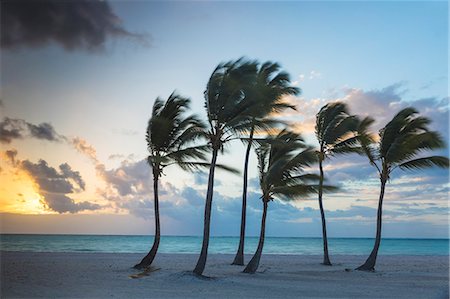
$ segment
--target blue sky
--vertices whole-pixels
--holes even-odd
[[[434,121],[433,126],[448,140],[448,2],[190,2],[110,2],[111,8],[129,35],[108,36],[102,46],[91,51],[81,47],[68,50],[53,39],[41,45],[2,49],[1,78],[2,116],[36,125],[46,122],[51,124],[57,137],[50,140],[27,134],[2,145],[2,179],[12,183],[1,187],[3,222],[3,231],[29,232],[122,233],[150,234],[153,230],[150,173],[142,159],[146,157],[145,129],[154,99],[159,96],[166,98],[174,90],[191,98],[193,111],[204,118],[203,91],[211,72],[218,63],[243,56],[262,61],[278,61],[302,90],[302,95],[289,99],[297,105],[298,112],[286,114],[285,118],[315,146],[311,128],[315,113],[328,101],[341,100],[348,103],[353,113],[376,117],[375,129],[379,129],[401,108],[412,104]],[[448,237],[448,171],[432,169],[421,173],[396,173],[387,189],[384,236],[405,237]],[[341,191],[326,196],[325,203],[331,236],[373,236],[378,185],[376,174],[363,157],[348,156],[332,159],[327,167],[330,181],[341,186]],[[162,180],[162,201],[163,234],[200,235],[202,230],[202,208],[206,184],[202,174],[187,174],[173,167]],[[291,204],[275,202],[269,209],[269,235],[321,236],[317,202],[312,198]],[[212,233],[218,235],[239,235],[241,177],[219,172],[214,203]],[[16,149],[15,161],[28,161],[34,165],[41,159],[61,174],[60,165],[66,163],[84,180],[84,190],[74,182],[75,174],[67,178],[73,189],[62,197],[45,195],[37,179],[46,173],[43,167],[33,172],[13,163],[5,153]],[[258,234],[260,206],[257,183],[253,185],[249,213],[249,234]],[[218,159],[241,169],[244,149],[238,141],[228,146],[228,153]],[[87,226],[80,224],[88,219],[112,225]],[[35,225],[18,225],[26,218],[34,217]],[[252,156],[251,179],[256,179],[255,157]]]

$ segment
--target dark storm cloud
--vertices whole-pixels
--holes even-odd
[[[75,213],[84,210],[92,210],[101,209],[100,205],[90,203],[86,201],[80,202],[76,202],[66,194],[74,193],[85,189],[85,183],[78,171],[75,171],[66,163],[60,165],[58,170],[48,165],[46,161],[41,160],[37,163],[34,163],[28,160],[23,160],[18,166],[29,175],[37,185],[39,188],[39,193],[43,198],[43,202],[47,208],[59,213]]]
[[[113,37],[126,37],[145,42],[145,37],[129,32],[122,26],[120,18],[113,12],[111,6],[106,1],[86,0],[67,1],[61,0],[6,0],[1,2],[1,48],[10,49],[24,47],[41,47],[53,42],[57,43],[67,50],[83,49],[92,50],[101,49],[108,38]]]
[[[5,117],[1,123],[0,121],[0,143],[10,144],[14,139],[22,139],[26,137],[30,137],[43,140],[54,141],[60,141],[64,139],[64,137],[58,134],[50,123],[45,122],[37,125],[30,123],[22,119],[16,119]]]

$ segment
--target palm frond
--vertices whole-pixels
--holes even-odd
[[[387,154],[391,146],[396,144],[396,139],[402,138],[401,131],[407,124],[418,112],[417,110],[411,107],[409,107],[404,109],[397,113],[394,117],[384,128],[380,130],[380,156],[385,157]]]
[[[184,169],[188,169],[191,162],[185,162],[193,159],[201,161],[205,159],[205,155],[209,148],[207,145],[196,146],[191,144],[197,139],[206,135],[204,123],[195,115],[185,116],[186,113],[189,108],[190,100],[180,96],[173,92],[165,102],[158,97],[153,106],[152,115],[148,122],[146,137],[148,148],[150,152],[148,160],[151,165],[157,166],[162,168],[169,165],[178,164]]]
[[[449,161],[448,157],[438,156],[431,156],[429,157],[425,157],[412,160],[402,163],[398,165],[399,168],[405,170],[416,170],[433,167],[434,166],[442,168],[449,168]]]
[[[180,162],[176,164],[179,166],[184,170],[188,171],[205,170],[210,168],[211,164],[206,162],[190,161],[183,161],[185,162]],[[221,164],[216,164],[216,168],[220,169],[233,174],[240,174],[240,172],[238,169]]]
[[[327,141],[325,141],[325,136],[327,133],[327,131],[332,131],[334,126],[347,116],[348,116],[348,111],[347,107],[344,103],[340,102],[336,102],[332,103],[329,103],[322,107],[317,114],[316,117],[315,133],[320,145]]]

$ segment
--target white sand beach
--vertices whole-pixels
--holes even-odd
[[[1,252],[1,298],[199,298],[410,298],[449,298],[449,256],[379,256],[377,271],[373,273],[354,271],[346,272],[346,268],[354,268],[364,261],[364,256],[331,256],[335,266],[330,267],[321,265],[321,256],[276,255],[263,255],[259,271],[253,275],[241,273],[243,267],[230,265],[233,256],[217,254],[209,256],[205,274],[212,279],[202,279],[190,274],[196,262],[197,255],[189,254],[159,254],[154,263],[155,267],[162,268],[145,277],[134,279],[129,276],[140,272],[130,267],[141,258],[141,254],[69,253],[49,253]]]

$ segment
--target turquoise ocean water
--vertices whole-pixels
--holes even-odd
[[[1,234],[0,239],[1,250],[10,251],[53,252],[93,252],[116,253],[143,253],[148,251],[151,246],[153,238],[152,236],[91,235],[27,235]],[[387,255],[401,254],[406,255],[449,255],[449,239],[383,239],[381,243],[380,254]],[[264,249],[264,254],[302,254],[311,255],[322,254],[322,238],[276,237],[266,237]],[[329,243],[330,254],[351,255],[366,255],[370,253],[374,240],[370,238],[330,238]],[[203,237],[191,236],[162,236],[159,251],[163,253],[199,253]],[[211,237],[210,242],[209,253],[235,254],[239,241],[238,237]],[[245,253],[253,253],[257,245],[258,237],[248,237],[246,241]]]

